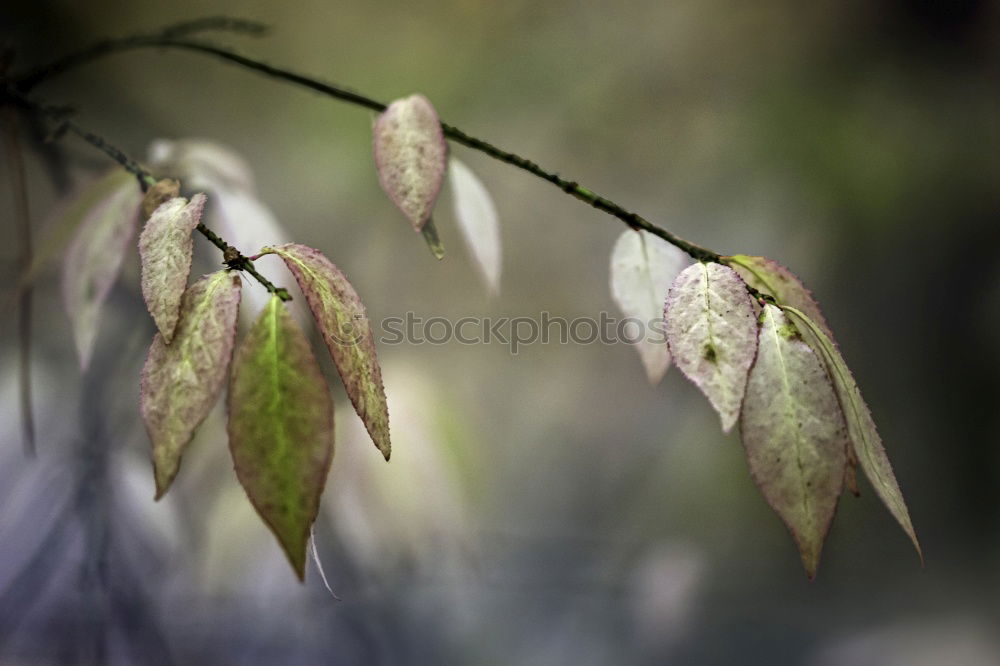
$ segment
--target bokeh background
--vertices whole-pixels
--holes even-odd
[[[997,331],[1000,327],[1000,5],[985,0],[541,2],[351,2],[99,2],[4,2],[0,27],[23,69],[103,37],[145,31],[188,17],[224,13],[259,19],[275,27],[267,38],[216,37],[251,55],[388,100],[418,91],[430,97],[444,119],[595,189],[686,238],[721,251],[769,255],[795,270],[814,289],[875,415],[926,553],[925,568],[868,486],[841,503],[816,582],[807,582],[791,540],[749,478],[737,435],[723,435],[709,405],[675,369],[653,389],[628,345],[531,345],[513,357],[503,345],[384,345],[380,350],[391,409],[394,456],[382,463],[331,373],[337,405],[337,451],[315,537],[336,602],[311,567],[302,586],[243,495],[228,461],[221,409],[202,426],[169,497],[154,504],[147,439],[138,417],[138,374],[153,328],[142,307],[134,255],[106,307],[93,368],[81,376],[59,296],[57,255],[36,283],[34,353],[39,455],[25,460],[19,440],[15,338],[10,297],[17,273],[8,160],[3,158],[0,197],[7,242],[0,244],[6,324],[0,332],[0,662],[12,664],[695,664],[1000,664],[1000,459]],[[458,146],[452,149],[487,183],[500,211],[505,260],[500,297],[489,298],[463,249],[444,193],[436,219],[450,254],[439,264],[378,188],[370,152],[371,113],[198,55],[149,50],[106,58],[55,79],[37,91],[50,102],[77,106],[78,120],[140,158],[155,139],[210,138],[241,153],[254,172],[257,192],[291,239],[321,248],[351,277],[373,316],[592,316],[615,311],[608,289],[608,256],[622,225],[530,176]],[[35,236],[45,239],[57,201],[74,185],[109,166],[103,156],[69,136],[43,152],[27,149]],[[203,246],[202,272],[219,259]]]

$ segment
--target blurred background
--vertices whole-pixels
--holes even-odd
[[[1000,664],[1000,386],[1000,260],[1000,4],[983,0],[563,2],[235,2],[11,2],[0,9],[0,37],[17,48],[16,72],[105,37],[148,31],[184,18],[228,13],[272,24],[268,37],[214,36],[253,56],[387,100],[422,91],[446,120],[608,196],[686,238],[725,253],[765,254],[790,267],[813,289],[872,408],[925,550],[926,567],[866,484],[859,499],[843,498],[815,582],[807,581],[793,543],[750,480],[737,434],[723,435],[705,398],[674,369],[653,389],[629,345],[534,344],[512,356],[504,344],[381,346],[395,452],[386,465],[369,441],[324,357],[336,394],[337,450],[316,529],[316,543],[337,602],[327,593],[313,565],[300,586],[275,541],[253,512],[231,470],[221,408],[202,425],[169,496],[154,504],[147,436],[138,417],[138,376],[153,329],[138,290],[138,258],[132,253],[104,309],[92,368],[81,376],[59,290],[59,256],[50,261],[36,283],[33,355],[39,456],[22,456],[18,416],[16,332],[10,303],[17,271],[9,161],[3,157],[0,201],[8,242],[0,244],[5,325],[0,331],[0,662],[12,664],[663,664]],[[373,317],[590,316],[616,311],[608,287],[608,253],[624,226],[525,173],[453,145],[491,191],[500,214],[505,267],[499,297],[490,298],[462,246],[445,192],[435,217],[449,255],[439,263],[379,189],[371,155],[371,113],[200,55],[144,50],[98,60],[42,85],[36,93],[51,103],[76,105],[79,121],[142,160],[156,139],[209,138],[244,157],[277,235],[323,249],[351,278]],[[59,200],[110,163],[73,136],[43,150],[25,149],[36,242],[49,237]],[[215,250],[199,239],[198,273],[218,265]]]

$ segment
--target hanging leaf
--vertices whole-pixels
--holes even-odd
[[[416,231],[420,231],[429,219],[442,184],[447,161],[447,147],[436,111],[424,96],[417,94],[392,102],[378,118],[374,126],[374,157],[381,187],[410,221]]]
[[[686,255],[665,241],[644,231],[625,230],[615,243],[611,256],[610,280],[612,296],[626,318],[640,319],[642,339],[635,344],[650,384],[655,385],[659,383],[670,365],[670,353],[662,329],[654,326],[654,321],[663,321],[663,303],[671,285],[686,263]]]
[[[205,194],[197,194],[188,202],[185,198],[177,197],[165,202],[156,209],[146,223],[139,237],[139,249],[141,261],[141,288],[146,305],[166,343],[170,344],[178,321],[181,298],[186,287],[191,267],[193,251],[192,233],[199,223],[206,200]]]
[[[747,284],[764,293],[773,296],[779,304],[794,307],[802,311],[821,327],[830,339],[834,337],[811,293],[797,277],[785,267],[770,259],[764,257],[743,255],[735,255],[727,258],[727,262],[743,279]]]
[[[329,390],[305,335],[277,296],[273,296],[236,353],[229,395],[229,442],[237,476],[253,505],[279,541],[300,580],[304,577],[307,544],[333,455],[333,409]]]
[[[466,245],[472,256],[477,269],[483,278],[491,294],[498,295],[501,271],[501,243],[497,212],[492,199],[484,185],[466,165],[452,156],[449,161],[449,178],[456,219]]]
[[[821,326],[812,320],[802,311],[790,306],[783,306],[784,310],[794,322],[806,341],[822,358],[835,388],[847,424],[848,434],[859,463],[877,493],[912,542],[922,560],[922,552],[903,497],[870,412],[850,371],[833,341],[826,335]]]
[[[343,381],[346,391],[376,446],[388,461],[391,450],[386,399],[372,331],[365,308],[358,295],[343,273],[318,250],[298,244],[262,248],[261,254],[275,253],[281,257],[294,276],[304,294],[333,360]]]
[[[848,437],[839,403],[821,360],[803,340],[796,328],[778,307],[768,304],[763,307],[757,355],[749,375],[741,416],[740,430],[752,476],[768,503],[786,524],[798,546],[804,566],[810,579],[815,577],[822,547],[834,515],[843,484]]]
[[[197,428],[211,409],[224,383],[233,348],[241,291],[241,282],[238,272],[220,271],[202,277],[187,289],[182,297],[179,321],[171,344],[167,346],[161,333],[155,335],[142,372],[140,399],[140,410],[152,443],[157,500],[167,491],[178,471],[182,454]]]
[[[669,290],[665,306],[665,328],[670,351],[676,364],[704,393],[720,416],[723,430],[728,432],[737,420],[744,394],[748,372],[754,358],[757,342],[757,327],[753,304],[741,279],[732,269],[715,263],[696,263],[680,273]]]
[[[142,193],[131,175],[125,173],[126,177],[116,177],[114,186],[88,208],[68,248],[63,261],[62,292],[65,307],[70,320],[81,368],[85,370],[89,364],[100,320],[101,308],[118,276],[125,256],[136,230]]]
[[[175,198],[180,196],[180,184],[177,180],[169,179],[161,179],[146,191],[142,203],[142,220],[148,220],[161,205]]]

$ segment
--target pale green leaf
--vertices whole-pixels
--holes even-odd
[[[769,504],[786,524],[798,546],[804,566],[810,578],[815,576],[823,543],[832,521],[843,485],[848,437],[837,396],[821,361],[778,307],[766,304],[762,312],[757,355],[749,375],[741,416],[740,430],[752,476]]]
[[[172,343],[168,346],[159,332],[155,336],[142,372],[140,399],[140,410],[152,443],[157,500],[167,491],[178,471],[182,454],[197,428],[212,408],[225,381],[234,343],[241,290],[239,274],[228,271],[220,271],[202,277],[186,290],[181,300],[180,317]]]
[[[822,357],[837,394],[846,422],[849,436],[860,465],[879,496],[910,539],[922,560],[922,552],[907,507],[869,409],[852,374],[834,343],[821,327],[802,311],[792,306],[783,306],[783,310],[790,315],[808,344]]]
[[[663,305],[671,285],[687,262],[685,254],[665,241],[644,231],[626,230],[620,235],[613,248],[610,263],[610,283],[612,296],[624,316],[638,320],[641,324],[641,338],[635,345],[651,385],[657,385],[670,366],[670,352],[661,328],[655,322],[662,322],[664,309]]]
[[[383,386],[381,369],[377,358],[373,332],[364,306],[357,293],[344,274],[318,250],[299,244],[286,244],[262,249],[262,253],[274,253],[280,256],[293,274],[305,296],[316,322],[345,386],[346,391],[376,446],[388,461],[391,450],[388,420],[388,410]]]
[[[170,344],[178,321],[181,298],[187,284],[192,261],[193,249],[192,233],[199,223],[206,200],[205,194],[195,194],[189,203],[186,198],[178,197],[169,200],[158,207],[147,221],[139,237],[139,248],[141,263],[141,289],[147,307],[166,343]]]
[[[277,296],[273,296],[236,353],[229,395],[229,443],[237,476],[253,505],[277,538],[299,578],[303,579],[310,529],[318,513],[320,500],[333,454],[333,409],[328,387],[305,335]]]
[[[745,390],[748,372],[755,355],[757,340],[757,325],[753,304],[741,279],[731,268],[714,263],[696,263],[681,272],[675,280],[667,296],[664,315],[667,340],[675,364],[704,393],[720,416],[723,431],[728,432],[737,421]]]

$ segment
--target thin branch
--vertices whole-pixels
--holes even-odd
[[[135,176],[143,192],[156,183],[156,179],[136,161],[101,136],[79,125],[67,117],[67,108],[54,106],[32,99],[20,92],[8,89],[4,92],[9,99],[23,108],[54,118],[59,122],[57,135],[67,132],[75,134],[110,157],[127,171]],[[283,301],[293,300],[287,289],[275,285],[256,270],[252,261],[203,224],[199,223],[195,229],[223,252],[224,263],[232,269],[247,272],[270,292],[276,295]]]
[[[76,53],[64,57],[29,73],[16,80],[17,88],[26,91],[55,75],[98,57],[116,52],[145,48],[174,48],[211,55],[267,76],[307,88],[340,100],[379,112],[384,111],[387,105],[342,86],[325,83],[316,79],[244,56],[232,50],[201,41],[165,36],[161,33],[153,35],[142,35],[102,42]],[[530,173],[554,185],[566,193],[620,220],[633,229],[646,231],[665,240],[699,261],[722,262],[720,254],[685,240],[574,181],[565,179],[533,162],[514,153],[503,150],[452,125],[442,122],[443,132],[449,139]]]
[[[10,169],[11,188],[13,193],[17,234],[19,245],[18,270],[23,274],[31,264],[33,255],[30,215],[23,157],[18,136],[17,118],[14,109],[8,107],[4,112],[6,142]],[[18,298],[17,323],[19,343],[19,391],[24,454],[29,457],[36,457],[36,442],[33,412],[31,362],[32,316],[33,290],[30,285],[22,290]]]

